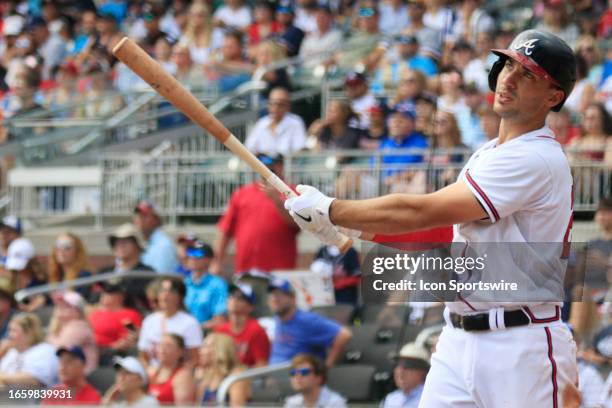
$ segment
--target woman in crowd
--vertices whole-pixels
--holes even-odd
[[[186,28],[181,40],[180,44],[188,48],[190,52],[191,60],[196,64],[201,65],[207,60],[212,50],[216,48],[220,45],[222,38],[214,38],[214,33],[213,26],[211,22],[211,15],[210,10],[207,5],[201,2],[194,2],[189,9]]]
[[[433,191],[438,190],[454,182],[461,168],[461,164],[468,158],[468,152],[463,153],[450,151],[456,149],[468,149],[461,141],[461,136],[455,115],[446,111],[439,111],[436,113],[432,144],[432,150],[431,163],[435,166],[440,166],[444,168],[433,171],[434,179],[428,181]],[[447,168],[451,165],[455,165],[457,168]]]
[[[427,83],[425,75],[420,71],[409,69],[411,70],[406,70],[404,75],[400,80],[395,95],[389,100],[388,105],[392,110],[397,104],[408,102],[414,103],[418,95],[419,95],[426,89]]]
[[[359,148],[361,138],[365,136],[363,131],[349,126],[350,120],[358,116],[352,111],[349,103],[344,100],[337,99],[329,102],[326,111],[325,118],[314,121],[308,130],[310,134],[316,137],[316,141],[315,150],[354,149]]]
[[[9,386],[16,388],[33,387],[51,387],[57,383],[58,360],[55,354],[55,348],[44,340],[43,333],[39,318],[35,315],[30,313],[21,313],[13,317],[9,324],[8,338],[0,342],[0,389]]]
[[[89,68],[86,73],[90,78],[90,83],[89,88],[85,93],[85,98],[88,102],[83,104],[78,114],[79,117],[94,118],[105,118],[117,112],[123,105],[123,101],[119,95],[115,94],[109,94],[109,89],[112,89],[109,79],[108,73],[102,65],[96,64],[92,64]]]
[[[68,232],[58,235],[54,246],[51,250],[51,255],[48,261],[48,267],[49,283],[57,283],[91,276],[89,261],[85,247],[81,239],[73,233]],[[89,296],[90,289],[88,286],[74,289],[86,298]]]
[[[610,137],[612,134],[612,120],[605,108],[601,103],[591,103],[586,108],[584,112],[582,123],[583,132],[581,137],[575,138],[570,144],[570,158],[574,161],[580,160],[597,161],[605,160],[609,162],[612,161]]]
[[[576,59],[576,83],[572,91],[566,101],[564,107],[571,111],[574,114],[583,114],[588,104],[593,100],[596,91],[594,86],[592,85],[587,77],[588,73],[588,67],[586,61],[579,54]]]
[[[360,147],[369,150],[374,150],[378,148],[382,140],[387,134],[388,132],[386,120],[386,115],[387,107],[385,103],[381,101],[377,101],[375,105],[371,106],[368,112],[369,118],[369,125],[367,130],[366,137],[360,140]]]
[[[78,100],[79,95],[77,91],[77,85],[79,73],[78,68],[75,63],[70,61],[63,64],[57,68],[57,76],[56,74],[57,87],[49,92],[48,92],[44,102],[44,107],[56,111],[53,116],[60,117],[69,118],[73,116],[73,109],[66,109],[66,105],[71,105]]]
[[[286,58],[286,49],[274,41],[265,41],[258,44],[254,49],[254,55],[255,62],[254,73],[257,73],[257,70],[282,59]],[[266,83],[266,88],[262,93],[263,98],[267,99],[271,90],[277,87],[281,87],[286,89],[291,90],[291,82],[288,74],[285,68],[279,68],[274,70],[270,70],[265,73],[261,79]]]
[[[256,3],[254,11],[254,23],[247,27],[246,34],[247,32],[249,47],[252,47],[267,39],[272,35],[276,33],[280,30],[280,25],[274,18],[274,4],[264,0]]]
[[[159,345],[159,358],[160,364],[158,368],[154,371],[149,379],[149,385],[148,390],[149,394],[155,396],[161,404],[190,405],[194,403],[195,397],[195,383],[191,367],[184,365],[185,351],[185,344],[182,336],[172,333],[168,333],[163,336]]]
[[[92,329],[88,321],[85,316],[85,311],[86,303],[82,296],[73,291],[54,294],[54,299],[55,305],[49,327],[47,337],[47,342],[58,348],[62,347],[69,348],[74,346],[78,346],[82,348],[86,357],[86,364],[85,373],[91,373],[98,365],[98,350]]]
[[[5,263],[6,268],[10,270],[14,285],[16,291],[20,290],[33,288],[47,283],[47,276],[46,272],[38,260],[35,256],[34,249],[31,243],[27,240],[19,241],[19,247],[16,248],[12,246]],[[44,294],[36,294],[26,298],[19,303],[19,310],[26,312],[32,312],[48,304],[49,299]]]
[[[578,39],[575,51],[577,55],[582,57],[586,63],[587,67],[587,78],[592,85],[596,87],[600,84],[603,71],[602,59],[602,55],[595,37],[588,35],[583,35]]]
[[[200,349],[198,365],[195,370],[195,375],[197,383],[197,395],[199,403],[203,405],[216,405],[216,394],[221,383],[227,376],[244,371],[246,369],[240,364],[235,344],[229,335],[218,333],[212,333],[206,337]],[[250,395],[250,382],[245,380],[236,382],[229,388],[229,405],[233,407],[238,407],[245,406]]]

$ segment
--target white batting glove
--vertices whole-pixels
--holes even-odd
[[[327,242],[333,238],[338,233],[331,221],[329,217],[329,209],[335,198],[328,197],[312,186],[298,185],[295,190],[301,195],[286,200],[284,205],[294,220],[301,228],[318,236],[322,241]]]

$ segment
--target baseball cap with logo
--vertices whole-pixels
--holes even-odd
[[[404,368],[414,368],[428,370],[430,367],[430,357],[428,351],[423,347],[413,342],[406,344],[401,348],[399,352],[394,358],[395,361],[401,362]]]
[[[25,268],[30,260],[35,257],[35,250],[31,242],[24,238],[19,238],[10,243],[8,248],[6,261],[5,264],[6,269],[13,270],[21,270]]]
[[[268,286],[268,292],[271,292],[275,290],[279,290],[286,294],[290,295],[294,295],[296,293],[295,292],[292,286],[288,280],[279,278],[272,278],[269,283]]]
[[[200,240],[196,240],[189,248],[188,246],[186,253],[187,257],[202,259],[207,257],[212,258],[214,255],[212,247],[206,243]]]
[[[365,75],[364,74],[360,72],[353,71],[349,73],[348,73],[345,79],[345,85],[350,86],[358,85],[361,84],[366,83],[367,80]]]
[[[12,215],[8,215],[8,216],[3,217],[1,222],[0,223],[0,228],[9,228],[15,231],[19,234],[23,233],[22,232],[22,223],[20,218],[16,216]]]
[[[251,285],[246,284],[242,283],[238,283],[230,285],[229,289],[229,293],[232,294],[236,292],[239,292],[250,304],[254,304],[256,301],[256,296],[254,291]]]
[[[59,348],[56,352],[56,357],[61,357],[62,354],[67,353],[68,353],[80,359],[84,363],[86,362],[86,358],[85,354],[83,350],[80,346],[74,346],[70,347],[63,347]]]
[[[140,362],[136,358],[131,356],[123,357],[115,356],[113,360],[114,366],[117,369],[122,368],[130,373],[139,375],[145,385],[148,381],[146,373],[143,367]]]
[[[143,244],[143,240],[140,232],[134,225],[130,223],[126,223],[118,227],[109,237],[109,244],[113,248],[117,240],[121,239],[132,238],[141,249],[144,248]]]
[[[159,212],[155,205],[150,201],[146,200],[142,200],[137,203],[137,204],[134,209],[134,213],[137,214],[149,214],[158,216]]]
[[[416,109],[413,103],[408,102],[404,102],[398,104],[393,108],[391,113],[393,114],[397,113],[401,114],[405,117],[412,119],[416,119]]]

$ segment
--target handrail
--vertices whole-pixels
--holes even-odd
[[[262,376],[278,372],[289,369],[291,366],[291,362],[287,361],[282,363],[249,369],[245,371],[228,376],[223,380],[219,386],[216,397],[217,397],[217,404],[222,407],[225,406],[226,396],[232,384],[238,381]]]
[[[144,278],[149,278],[154,279],[167,277],[174,278],[183,278],[183,275],[175,273],[162,273],[146,271],[141,271],[133,270],[135,271],[116,273],[118,272],[109,272],[72,280],[36,286],[31,288],[19,290],[14,295],[15,299],[20,302],[26,298],[35,295],[48,293],[59,290],[65,290],[71,288],[86,286],[96,283],[119,278],[123,279]]]

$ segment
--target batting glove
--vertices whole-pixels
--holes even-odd
[[[286,200],[284,206],[298,225],[303,229],[317,235],[332,235],[332,229],[337,233],[329,217],[329,209],[335,198],[328,197],[312,186],[298,185],[295,190],[301,195]]]

